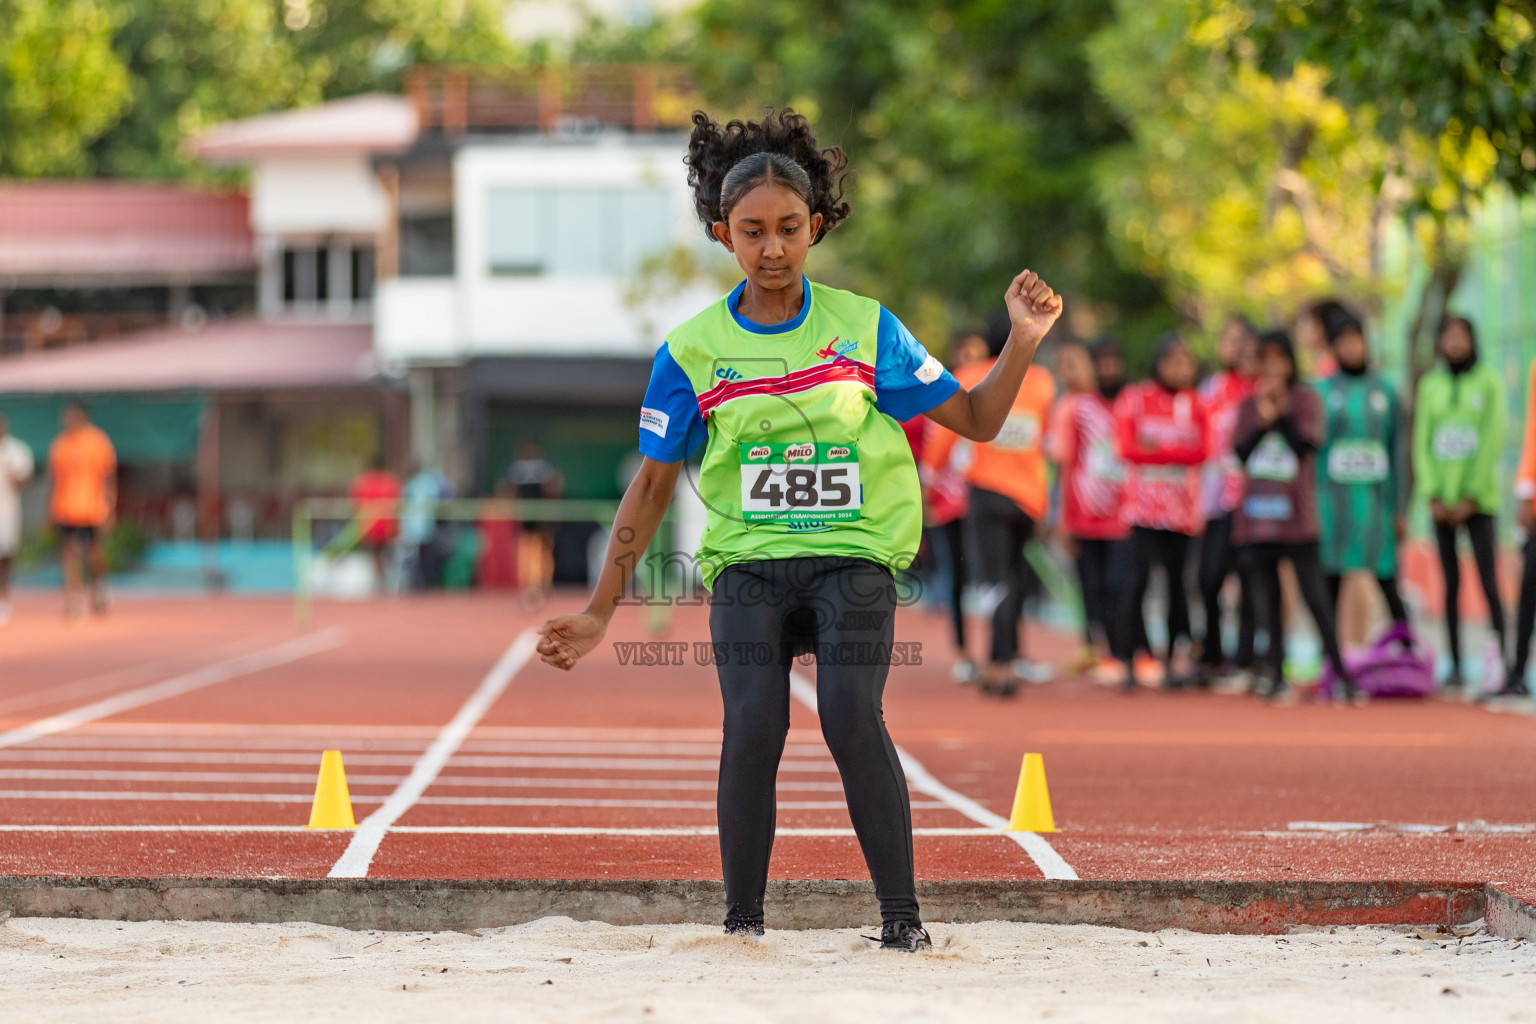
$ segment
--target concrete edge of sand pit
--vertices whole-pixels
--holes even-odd
[[[723,917],[723,883],[705,880],[535,880],[263,879],[0,877],[0,909],[18,917],[58,917],[135,921],[306,922],[362,930],[457,930],[501,927],[553,916],[617,924],[718,923]],[[1283,933],[1295,928],[1364,925],[1464,925],[1485,917],[1493,934],[1536,938],[1536,908],[1489,885],[1437,882],[1087,881],[947,881],[920,883],[919,894],[927,921],[961,923],[995,920],[1113,926],[1148,932],[1171,927],[1211,933]],[[864,927],[877,920],[871,883],[844,881],[771,881],[767,901],[768,926],[783,929]]]

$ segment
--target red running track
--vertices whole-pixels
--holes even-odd
[[[895,741],[941,785],[913,790],[918,872],[924,879],[1041,878],[1041,864],[1092,879],[1426,880],[1488,882],[1536,896],[1536,718],[1442,701],[1379,703],[1364,708],[1282,707],[1200,693],[1116,693],[1073,678],[1031,688],[1011,701],[992,700],[950,683],[943,622],[904,610],[897,636],[923,644],[924,663],[892,670],[886,712]],[[123,601],[108,619],[66,624],[49,599],[24,596],[12,626],[0,633],[0,874],[325,877],[343,856],[354,834],[304,831],[320,750],[342,749],[359,820],[395,794],[522,631],[580,599],[565,596],[534,617],[508,597],[445,596],[318,606],[314,633],[298,633],[286,602],[236,599]],[[693,663],[691,642],[707,638],[704,609],[677,609],[663,634],[647,633],[639,611],[621,613],[605,645],[570,675],[530,661],[518,670],[416,799],[396,800],[400,813],[366,865],[370,877],[718,878],[713,806],[719,708],[712,669]],[[814,712],[796,701],[780,783],[775,878],[866,878]],[[1023,752],[1044,754],[1058,826],[1044,854],[994,830],[995,815],[1007,816]],[[622,665],[612,642],[646,639],[688,642],[682,666]],[[1071,653],[1067,639],[1031,630],[1035,656]]]

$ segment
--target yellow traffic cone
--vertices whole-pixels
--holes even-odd
[[[355,829],[356,825],[340,751],[328,750],[323,753],[308,829]]]
[[[1009,823],[1009,831],[1056,832],[1048,791],[1042,755],[1028,752],[1024,757]]]

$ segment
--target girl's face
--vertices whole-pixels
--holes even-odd
[[[1068,390],[1074,392],[1085,392],[1094,390],[1097,386],[1092,363],[1086,351],[1079,345],[1066,345],[1058,350],[1055,362],[1056,373],[1062,384]]]
[[[822,223],[821,215],[812,213],[804,200],[784,186],[768,181],[749,191],[728,214],[728,222],[715,222],[712,233],[733,255],[753,286],[768,291],[777,291],[798,286],[807,252]]]
[[[1349,329],[1337,337],[1333,344],[1335,355],[1340,365],[1351,370],[1358,370],[1364,367],[1368,358],[1368,347],[1365,337],[1357,330]]]
[[[1261,376],[1288,385],[1295,371],[1294,365],[1283,349],[1277,345],[1266,345],[1261,348]]]
[[[1458,321],[1450,321],[1441,333],[1438,340],[1441,353],[1447,360],[1453,363],[1463,362],[1473,354],[1473,341],[1465,326]]]
[[[1188,389],[1194,385],[1198,367],[1186,347],[1181,344],[1172,348],[1159,363],[1157,375],[1160,381],[1166,386],[1176,390]]]

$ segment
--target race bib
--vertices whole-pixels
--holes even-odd
[[[739,445],[741,472],[741,499],[743,518],[747,523],[776,522],[798,525],[829,525],[859,520],[862,501],[857,445],[850,443],[743,443]]]
[[[1291,519],[1293,512],[1293,504],[1289,496],[1281,494],[1253,495],[1244,500],[1244,511],[1249,520],[1280,521]]]
[[[1389,456],[1384,445],[1377,441],[1368,439],[1350,439],[1337,442],[1331,447],[1327,461],[1326,470],[1329,479],[1340,484],[1372,484],[1384,481],[1390,472]]]
[[[1038,446],[1041,434],[1041,425],[1038,416],[1032,413],[1011,413],[1006,419],[997,436],[991,443],[995,449],[1006,450],[1028,450]]]
[[[1295,479],[1299,466],[1299,461],[1295,453],[1282,437],[1272,432],[1265,435],[1246,461],[1247,472],[1251,478],[1288,482]]]
[[[1446,425],[1436,429],[1432,435],[1431,448],[1436,458],[1451,461],[1463,461],[1473,458],[1477,453],[1479,441],[1475,428],[1463,425]]]
[[[1101,438],[1092,442],[1087,451],[1084,461],[1084,467],[1088,475],[1093,479],[1109,483],[1120,483],[1124,476],[1124,466],[1120,458],[1116,443],[1108,439]]]

